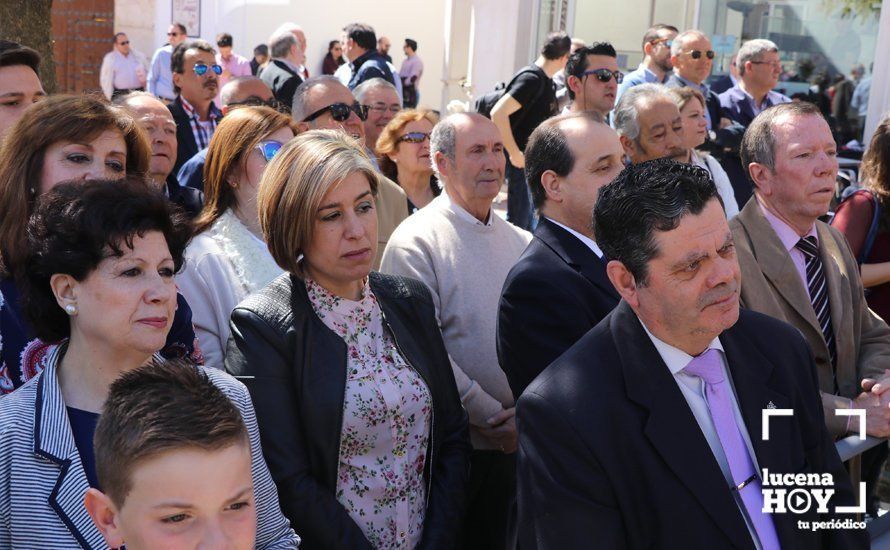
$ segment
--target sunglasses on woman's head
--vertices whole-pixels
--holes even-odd
[[[413,143],[417,144],[422,143],[426,140],[430,139],[430,133],[422,132],[411,132],[399,137],[396,142],[404,142]]]
[[[605,68],[601,68],[597,69],[589,70],[582,73],[582,77],[591,75],[596,77],[601,83],[608,83],[613,78],[615,78],[617,84],[622,84],[624,74],[619,71],[611,71]]]
[[[304,122],[309,122],[319,117],[325,113],[330,112],[333,119],[338,122],[344,122],[349,118],[350,112],[354,112],[362,122],[368,118],[369,107],[356,102],[351,105],[342,102],[338,102],[318,110],[303,119]]]
[[[223,69],[219,64],[214,64],[209,66],[203,63],[196,63],[193,67],[195,74],[199,76],[203,76],[207,73],[208,69],[212,70],[216,75],[222,75]]]
[[[273,140],[265,140],[267,141],[262,141],[255,147],[260,151],[266,162],[271,161],[284,145],[281,142]]]
[[[697,60],[701,58],[703,54],[709,59],[714,59],[716,53],[712,50],[703,51],[697,50],[692,50],[687,52],[693,59]]]

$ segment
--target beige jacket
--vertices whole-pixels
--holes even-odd
[[[396,183],[381,175],[381,184],[378,189],[377,199],[378,235],[378,246],[372,268],[376,271],[380,269],[381,260],[385,249],[391,235],[398,225],[408,217],[407,197],[403,190]]]
[[[863,378],[880,376],[890,365],[890,327],[869,309],[865,300],[858,265],[843,235],[835,229],[820,221],[816,222],[820,251],[829,292],[829,301],[837,351],[837,374],[840,396],[833,394],[832,369],[828,351],[807,291],[789,255],[756,201],[751,199],[738,215],[730,221],[742,275],[741,298],[742,306],[786,321],[800,330],[808,342],[815,357],[827,426],[833,436],[838,437],[846,432],[848,417],[836,416],[833,410],[850,408],[850,400],[861,392],[860,383]]]

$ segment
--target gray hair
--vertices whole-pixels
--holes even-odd
[[[749,61],[760,61],[764,54],[770,52],[778,52],[778,46],[772,41],[765,39],[752,39],[744,43],[739,50],[736,56],[736,66],[739,72],[739,76],[743,76],[745,72],[745,64]]]
[[[614,127],[619,136],[624,136],[637,142],[640,134],[640,128],[638,120],[639,103],[656,99],[665,99],[675,104],[675,99],[664,85],[651,83],[646,83],[632,87],[624,93],[613,111],[614,121]]]
[[[371,90],[381,88],[390,90],[398,95],[396,87],[388,81],[379,77],[375,77],[363,82],[354,88],[352,92],[356,100],[362,102],[365,94]]]
[[[702,38],[709,39],[709,37],[703,32],[699,30],[688,30],[679,34],[673,39],[671,47],[671,55],[676,56],[682,53],[687,41],[696,38]]]
[[[751,123],[744,133],[740,147],[740,154],[742,166],[749,180],[756,188],[756,183],[750,175],[749,165],[753,162],[763,165],[771,172],[775,174],[775,151],[777,142],[774,132],[774,127],[777,120],[786,117],[818,116],[824,118],[818,107],[810,102],[802,101],[775,105],[761,112]]]
[[[301,122],[311,113],[307,111],[306,99],[310,91],[317,86],[334,84],[343,85],[337,78],[331,75],[322,75],[310,78],[301,83],[295,90],[292,103],[291,114],[294,121]]]
[[[296,37],[289,31],[284,31],[278,30],[269,38],[269,46],[271,57],[276,58],[286,58],[289,54],[291,47],[298,44]]]
[[[254,76],[240,76],[231,79],[225,84],[220,92],[220,99],[221,105],[227,105],[234,100],[234,95],[240,83],[252,81],[257,81],[262,82],[261,78]]]
[[[456,128],[454,122],[457,117],[465,117],[466,113],[456,113],[447,116],[439,121],[434,127],[431,133],[430,140],[430,156],[432,168],[438,180],[444,182],[436,164],[436,154],[441,152],[445,158],[452,162],[456,161]]]

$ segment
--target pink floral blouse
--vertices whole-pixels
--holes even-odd
[[[321,320],[348,344],[347,374],[340,445],[336,497],[376,549],[414,549],[421,540],[425,513],[426,489],[423,475],[432,413],[431,393],[420,375],[408,365],[396,348],[392,337],[383,327],[381,310],[366,280],[362,299],[357,302],[337,297],[307,277],[306,285],[311,304]]]

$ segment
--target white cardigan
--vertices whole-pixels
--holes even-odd
[[[226,345],[230,332],[230,315],[234,308],[249,294],[261,289],[283,272],[273,259],[266,246],[241,223],[231,210],[227,210],[209,229],[193,239],[185,253],[185,267],[176,279],[179,289],[191,307],[196,335],[205,358],[205,366],[223,369]]]

